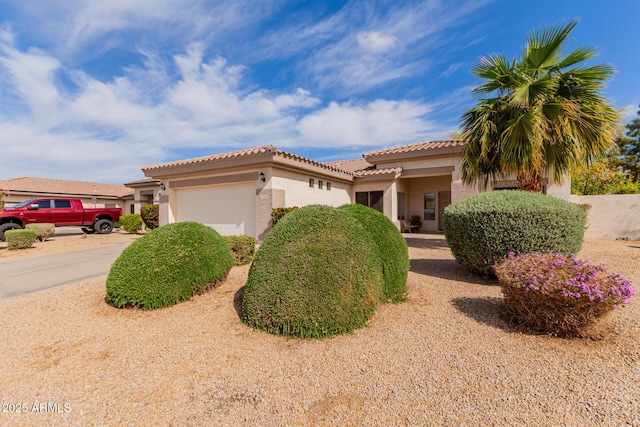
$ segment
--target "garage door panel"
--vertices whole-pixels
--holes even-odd
[[[190,188],[176,190],[177,200],[177,221],[193,221],[202,223],[213,228],[222,235],[239,235],[244,234],[255,236],[256,189],[254,183],[243,185],[231,185]]]

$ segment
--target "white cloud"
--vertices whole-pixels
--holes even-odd
[[[373,32],[361,32],[357,34],[357,40],[360,47],[365,50],[374,53],[383,53],[393,49],[397,41],[396,37],[383,34],[379,32],[371,31]]]
[[[40,122],[50,122],[54,119],[51,116],[60,101],[60,96],[54,84],[55,72],[59,69],[60,65],[56,59],[37,49],[30,49],[26,52],[21,52],[15,49],[11,43],[13,39],[4,35],[0,43],[0,64],[6,71],[0,75],[4,77],[2,83],[7,91],[13,92],[12,95],[20,97],[23,101],[23,105],[30,109]]]
[[[450,65],[449,66],[446,70],[441,73],[441,77],[445,78],[449,77],[457,71],[467,66],[467,64],[462,62],[458,62]]]
[[[348,103],[340,104],[333,102],[327,107],[310,114],[300,120],[298,127],[302,140],[326,147],[373,146],[382,146],[412,142],[422,139],[427,133],[434,130],[433,126],[425,119],[426,114],[430,111],[429,107],[423,104],[407,101],[391,101],[382,99],[360,106]]]

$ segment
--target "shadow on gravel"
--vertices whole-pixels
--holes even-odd
[[[468,283],[482,285],[489,285],[491,286],[499,284],[496,279],[482,277],[469,272],[466,268],[459,264],[455,260],[443,259],[410,259],[410,271],[417,274]]]
[[[234,297],[234,308],[240,320],[242,321],[242,305],[244,294],[245,287],[243,286],[235,292]]]
[[[452,305],[459,311],[466,316],[471,318],[479,322],[512,333],[513,329],[504,319],[504,303],[502,298],[492,297],[472,298],[466,297],[462,297],[451,300]]]

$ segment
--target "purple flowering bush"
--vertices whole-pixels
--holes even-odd
[[[602,266],[556,253],[537,253],[517,255],[511,252],[506,259],[494,266],[504,296],[507,313],[516,321],[533,329],[561,336],[587,336],[589,329],[604,315],[628,301],[634,294],[629,280],[617,273],[610,273]]]

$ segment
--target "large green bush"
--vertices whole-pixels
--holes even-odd
[[[266,237],[256,254],[246,283],[242,307],[242,320],[250,326],[276,334],[306,338],[320,338],[347,332],[364,325],[374,312],[382,293],[383,282],[381,263],[373,241],[360,223],[346,211],[326,206],[313,205],[294,210],[283,217]]]
[[[54,236],[55,232],[55,225],[51,223],[36,223],[34,224],[28,224],[24,227],[27,229],[33,229],[36,233],[36,240],[43,242],[50,238]]]
[[[134,234],[138,233],[141,230],[143,222],[142,218],[140,214],[125,214],[120,217],[119,221],[123,229],[129,233]]]
[[[24,249],[29,248],[32,246],[36,239],[37,234],[35,230],[29,229],[13,229],[5,231],[5,236],[8,250]]]
[[[116,307],[134,306],[144,309],[154,309],[173,305],[184,300],[188,300],[195,294],[200,294],[213,287],[224,278],[233,264],[233,257],[225,240],[212,228],[193,222],[180,222],[160,227],[141,237],[126,248],[112,266],[106,281],[107,302]]]
[[[407,244],[397,227],[382,213],[376,210],[360,204],[349,204],[339,207],[354,217],[363,226],[364,230],[374,241],[382,264],[384,284],[382,298],[396,302],[406,300],[407,287],[406,283],[410,265]]]
[[[530,192],[509,190],[489,192],[458,201],[445,208],[443,222],[446,239],[456,260],[474,272],[485,275],[493,275],[493,265],[506,258],[509,253],[522,254],[537,252],[554,252],[566,255],[577,253],[580,249],[584,238],[585,214],[581,208],[571,203],[553,197]]]

